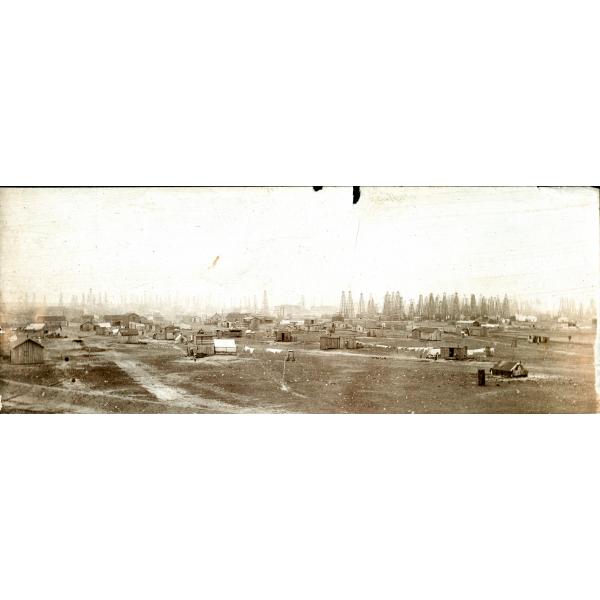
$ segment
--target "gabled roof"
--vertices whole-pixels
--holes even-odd
[[[426,333],[432,333],[438,331],[439,329],[435,327],[416,327],[411,330],[413,331],[420,331]]]
[[[521,364],[520,361],[510,360],[503,360],[494,364],[492,368],[495,370],[510,371],[514,370],[518,366]]]
[[[40,347],[40,348],[44,348],[44,346],[40,343],[35,340],[29,338],[17,343],[13,346],[12,345],[12,349],[14,349],[26,343],[31,343],[36,345]]]
[[[45,323],[31,323],[24,328],[25,331],[40,331],[44,329],[45,325]]]

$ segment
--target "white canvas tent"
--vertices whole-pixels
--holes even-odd
[[[215,338],[213,339],[215,354],[236,354],[237,350],[235,339],[229,338]]]

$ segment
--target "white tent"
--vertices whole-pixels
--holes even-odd
[[[213,339],[215,354],[236,354],[237,350],[235,339],[229,338],[215,338]]]

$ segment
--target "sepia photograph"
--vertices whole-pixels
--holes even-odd
[[[314,187],[148,188],[5,188],[0,190],[0,334],[2,353],[0,388],[2,413],[593,413],[598,411],[596,342],[599,271],[599,189],[570,187]]]

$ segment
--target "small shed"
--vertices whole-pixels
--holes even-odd
[[[213,338],[214,352],[216,354],[237,354],[237,349],[235,339],[231,338]]]
[[[278,342],[292,342],[297,341],[297,337],[293,335],[292,334],[291,332],[287,331],[276,331],[275,334],[275,341]]]
[[[467,359],[468,355],[468,347],[458,344],[446,344],[440,347],[440,354],[441,358],[448,360],[463,360]]]
[[[38,364],[44,362],[44,346],[36,341],[28,338],[15,345],[11,348],[10,354],[11,364]]]
[[[95,325],[94,326],[94,330],[96,334],[101,335],[107,335],[110,333],[111,329],[111,324],[108,322],[102,322]]]
[[[415,339],[431,341],[439,341],[442,339],[441,332],[440,328],[428,327],[418,327],[412,329],[411,333],[411,337]]]
[[[384,337],[386,332],[385,332],[383,328],[379,327],[375,327],[375,328],[372,327],[367,330],[367,337]]]
[[[349,349],[357,349],[358,345],[357,339],[354,337],[348,337],[343,340],[343,347]]]
[[[45,323],[32,323],[25,326],[24,330],[28,337],[30,336],[37,337],[42,337],[49,332]]]
[[[491,369],[491,374],[504,377],[527,377],[528,372],[520,361],[507,360],[496,362]]]
[[[320,336],[320,349],[323,350],[336,349],[340,349],[341,345],[341,338],[333,336]]]
[[[120,340],[126,343],[133,343],[137,344],[139,339],[139,333],[137,329],[121,329],[119,333],[122,339]]]
[[[197,343],[188,347],[188,353],[190,356],[199,357],[210,356],[215,354],[215,348],[214,344],[211,338],[210,342]]]
[[[93,331],[94,329],[94,323],[90,320],[83,322],[80,326],[80,331],[84,331],[86,332]]]
[[[529,335],[528,338],[529,343],[539,344],[542,343],[548,343],[549,341],[549,337],[545,336],[537,335]]]
[[[169,326],[165,326],[160,337],[160,339],[170,340],[174,340],[176,336],[179,332],[178,328],[172,325],[167,325]]]

